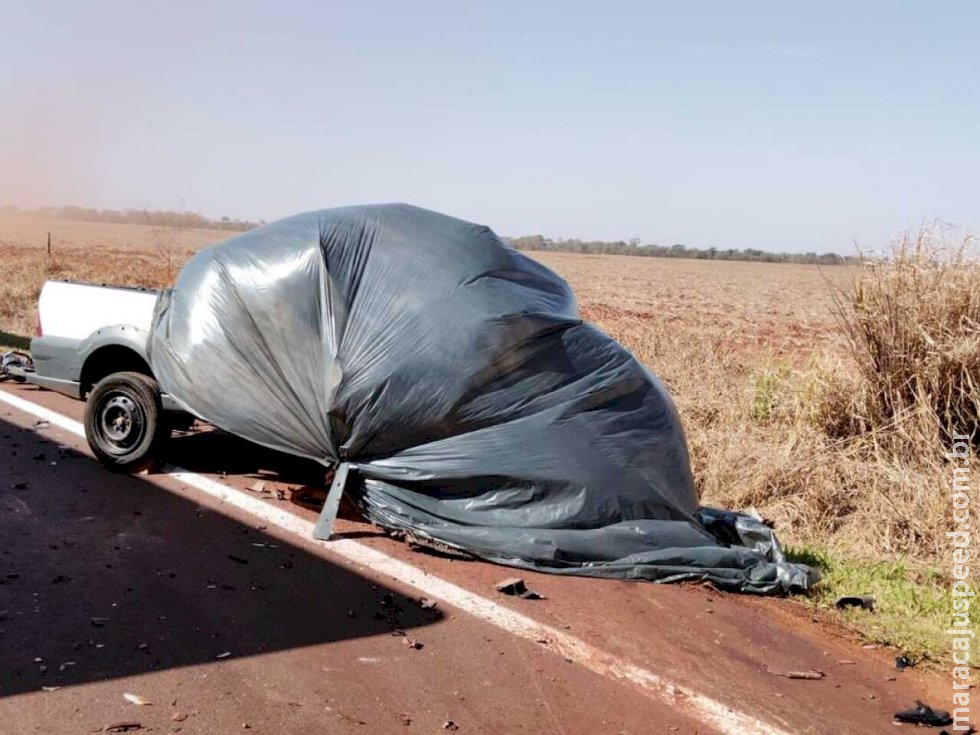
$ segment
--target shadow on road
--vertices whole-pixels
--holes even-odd
[[[112,475],[92,460],[45,438],[43,430],[23,429],[0,418],[0,696],[222,660],[224,656],[239,657],[374,635],[432,624],[438,613],[289,543],[171,493],[143,479]]]

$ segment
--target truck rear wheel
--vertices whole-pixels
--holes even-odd
[[[123,473],[133,473],[150,468],[158,462],[161,449],[170,435],[169,423],[164,419],[159,386],[154,378],[134,372],[112,373],[97,383],[89,394],[85,407],[84,422],[86,437],[95,457],[108,469]]]

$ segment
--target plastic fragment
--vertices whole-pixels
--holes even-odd
[[[904,710],[896,713],[895,718],[898,722],[939,727],[949,725],[954,722],[948,711],[940,710],[936,710],[921,701],[917,700],[916,705],[914,709]]]
[[[545,599],[543,595],[527,588],[523,578],[509,578],[496,584],[495,589],[503,594],[532,600]]]

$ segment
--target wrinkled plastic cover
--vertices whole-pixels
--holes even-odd
[[[787,563],[769,529],[749,517],[698,509],[685,439],[675,408],[660,382],[621,345],[579,317],[570,287],[553,272],[509,246],[488,228],[408,205],[376,205],[325,210],[291,217],[248,232],[201,251],[184,266],[173,289],[160,300],[149,345],[150,363],[163,389],[194,414],[227,431],[263,445],[328,464],[346,462],[353,471],[346,490],[372,522],[504,564],[549,572],[662,581],[705,578],[729,589],[768,593],[808,586],[808,568]]]

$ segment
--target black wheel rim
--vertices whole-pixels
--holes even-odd
[[[146,418],[145,413],[138,400],[130,393],[124,390],[113,390],[102,396],[96,409],[96,419],[95,426],[100,444],[105,451],[116,456],[126,455],[139,446],[146,434]]]

